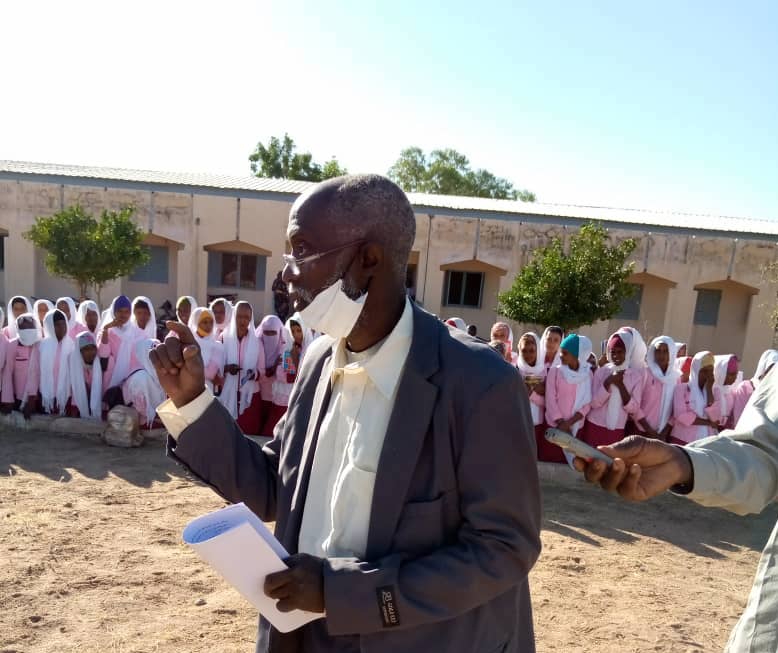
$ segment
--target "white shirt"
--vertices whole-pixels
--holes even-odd
[[[399,382],[410,348],[413,332],[413,312],[411,303],[407,300],[400,320],[386,339],[369,350],[358,353],[349,352],[343,339],[333,346],[332,396],[321,425],[306,499],[298,545],[298,551],[321,557],[364,557],[369,529],[373,493],[377,469]],[[327,384],[331,379],[321,378],[319,384]]]
[[[333,345],[333,379],[321,377],[318,395],[322,396],[323,385],[333,381],[333,393],[321,426],[313,463],[298,545],[298,551],[321,557],[364,557],[367,539],[376,473],[400,378],[410,349],[413,332],[413,311],[408,299],[400,320],[386,339],[369,350],[358,353],[348,352],[344,339]],[[206,391],[190,403],[177,409],[169,399],[158,407],[158,414],[174,439],[203,414],[213,400],[211,393]]]

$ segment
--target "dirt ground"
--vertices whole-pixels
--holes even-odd
[[[111,449],[93,441],[40,433],[0,431],[0,653],[178,653],[182,652],[247,653],[253,650],[256,621],[254,610],[181,543],[181,530],[191,518],[224,505],[210,490],[196,484],[164,456],[160,442],[134,450]],[[720,651],[744,605],[761,549],[777,517],[772,507],[760,516],[744,518],[703,508],[671,495],[646,505],[629,505],[588,486],[558,487],[544,484],[545,523],[543,554],[531,577],[539,652]]]

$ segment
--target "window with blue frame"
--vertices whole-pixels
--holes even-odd
[[[636,321],[640,319],[640,310],[642,301],[643,285],[639,284],[633,284],[635,290],[632,296],[622,300],[620,311],[613,317],[617,319]]]
[[[251,254],[210,251],[208,255],[208,287],[215,288],[254,290],[264,290],[266,278],[266,269],[267,257],[259,255]]]
[[[169,282],[169,267],[170,251],[167,246],[160,246],[153,245],[144,247],[148,252],[150,257],[148,263],[137,268],[129,277],[129,281],[166,284]]]

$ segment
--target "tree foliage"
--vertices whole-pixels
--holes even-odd
[[[420,147],[410,147],[403,150],[398,159],[388,172],[389,177],[407,192],[421,192],[439,194],[519,200],[531,202],[537,198],[530,191],[516,189],[511,182],[484,169],[473,170],[467,157],[454,149],[446,149],[434,150],[427,156]]]
[[[138,267],[148,262],[149,256],[147,249],[142,245],[143,233],[133,220],[134,208],[129,207],[116,211],[103,211],[98,220],[79,205],[74,205],[50,216],[36,218],[34,225],[23,236],[46,252],[45,265],[50,274],[70,279],[78,288],[80,297],[85,297],[89,286],[93,287],[99,296],[104,285],[113,280],[130,274]]]
[[[347,174],[346,168],[341,166],[334,157],[322,165],[313,161],[313,155],[309,152],[297,152],[296,145],[291,137],[286,132],[283,138],[271,137],[267,144],[258,143],[253,153],[249,157],[251,170],[257,177],[278,178],[318,182],[326,179]]]
[[[562,239],[556,238],[548,245],[535,251],[532,261],[520,271],[510,289],[498,296],[498,313],[523,324],[558,325],[567,330],[609,319],[619,312],[623,301],[632,296],[635,290],[633,285],[627,282],[634,265],[626,261],[637,246],[635,239],[627,239],[616,245],[610,243],[607,232],[602,226],[592,223],[582,226],[579,232],[571,236],[567,253]]]

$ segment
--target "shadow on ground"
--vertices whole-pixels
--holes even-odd
[[[544,481],[542,485],[544,509],[544,529],[599,547],[603,545],[597,538],[609,539],[627,543],[635,540],[637,535],[664,541],[697,555],[713,558],[723,558],[721,551],[730,551],[743,547],[758,551],[763,548],[778,518],[778,505],[769,506],[760,515],[740,516],[721,510],[702,507],[684,498],[668,494],[641,504],[629,503],[588,484],[562,485]]]
[[[72,481],[72,470],[92,479],[102,479],[112,474],[138,487],[148,488],[154,483],[187,478],[186,471],[165,456],[164,444],[158,441],[147,441],[141,448],[129,449],[110,447],[96,439],[33,431],[20,431],[9,429],[0,431],[0,474],[7,479],[9,475],[19,470],[40,474],[59,483]]]

